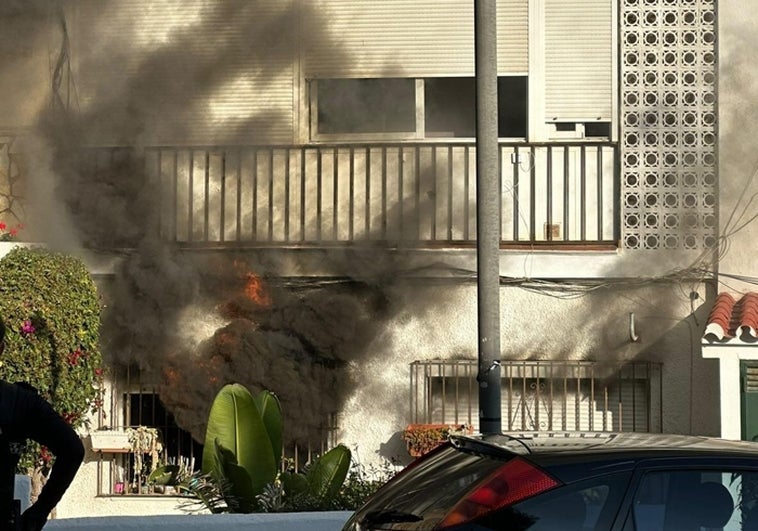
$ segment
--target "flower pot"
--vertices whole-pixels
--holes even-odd
[[[125,431],[117,430],[99,430],[90,433],[92,450],[96,452],[111,453],[127,453],[132,450],[128,435]]]
[[[473,427],[463,424],[451,424],[437,423],[435,424],[411,424],[406,427],[402,434],[403,439],[406,443],[409,455],[413,457],[418,457],[436,448],[448,440],[449,435],[454,434],[469,434],[473,432]]]

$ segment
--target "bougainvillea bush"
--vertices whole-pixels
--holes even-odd
[[[69,423],[78,428],[86,421],[87,414],[100,406],[100,392],[103,374],[101,353],[99,348],[100,306],[96,287],[84,264],[75,257],[42,249],[16,247],[0,260],[0,314],[6,326],[6,350],[0,357],[0,379],[11,382],[26,382],[35,387]],[[38,457],[40,449],[30,448],[31,454],[24,461]],[[46,459],[46,452],[40,454]]]

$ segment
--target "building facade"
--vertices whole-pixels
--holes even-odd
[[[293,447],[303,456],[330,442],[345,441],[363,461],[408,460],[399,432],[409,423],[478,424],[477,355],[474,3],[339,0],[103,2],[77,0],[54,12],[34,12],[23,58],[9,69],[24,83],[9,89],[3,115],[6,215],[38,220],[42,239],[82,243],[110,307],[104,327],[115,378],[100,426],[152,425],[176,432],[170,445],[177,458],[194,452],[213,393],[227,380],[276,391],[282,398]],[[755,18],[747,1],[720,5],[714,0],[498,0],[497,5],[498,128],[501,217],[500,276],[503,428],[508,430],[579,429],[654,431],[714,435],[720,433],[718,363],[700,355],[705,323],[725,272],[743,278],[736,291],[749,289],[755,228],[743,199],[756,192],[746,138],[751,78],[745,71],[744,26]],[[99,496],[97,504],[62,503],[60,515],[111,511],[136,498],[112,496],[120,473],[129,473],[129,457],[94,452],[79,480],[84,497]],[[58,186],[59,194],[42,205],[18,187],[25,182]]]

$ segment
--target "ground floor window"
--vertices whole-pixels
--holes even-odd
[[[97,473],[97,495],[178,495],[178,482],[201,469],[203,445],[189,431],[181,426],[170,409],[160,395],[160,387],[152,378],[148,378],[135,366],[112,368],[112,377],[103,392],[103,409],[100,413],[97,429],[92,433],[92,447],[98,460]],[[96,439],[105,438],[105,444],[96,444]]]
[[[134,367],[129,367],[123,370],[116,370],[114,379],[103,393],[105,406],[92,437],[92,448],[97,460],[97,495],[102,496],[122,495],[135,496],[143,495],[154,496],[178,495],[177,482],[202,469],[202,461],[204,432],[195,433],[181,427],[170,407],[170,400],[161,400],[160,387]],[[335,412],[324,418],[318,430],[305,440],[296,442],[286,441],[282,450],[282,467],[301,470],[316,456],[321,455],[337,444],[338,416]]]
[[[623,431],[662,432],[661,395],[661,369],[659,364],[645,362],[619,363],[544,361],[512,361],[502,363],[501,372],[502,430],[507,431]],[[411,363],[411,423],[469,424],[478,430],[478,387],[476,382],[477,364],[475,360],[435,360]]]
[[[149,479],[150,475],[154,470],[162,465],[178,465],[183,471],[191,473],[200,469],[202,458],[203,445],[194,440],[191,434],[178,426],[173,415],[166,409],[157,393],[126,393],[124,397],[126,425],[137,430],[143,427],[149,429],[156,434],[161,450],[155,455],[145,454],[141,456],[134,452],[128,454],[128,465],[130,482],[135,488],[137,479]],[[155,492],[155,485],[147,481],[147,490]],[[157,462],[153,461],[157,456]]]

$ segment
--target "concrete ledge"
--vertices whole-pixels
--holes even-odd
[[[166,531],[212,530],[217,531],[248,529],[266,531],[332,531],[340,531],[352,513],[345,511],[333,512],[273,513],[256,514],[184,515],[166,515],[131,517],[127,516],[121,517],[117,516],[62,519],[51,520],[45,527],[46,530],[57,531],[107,530],[112,531],[138,530],[145,531],[155,530]]]

